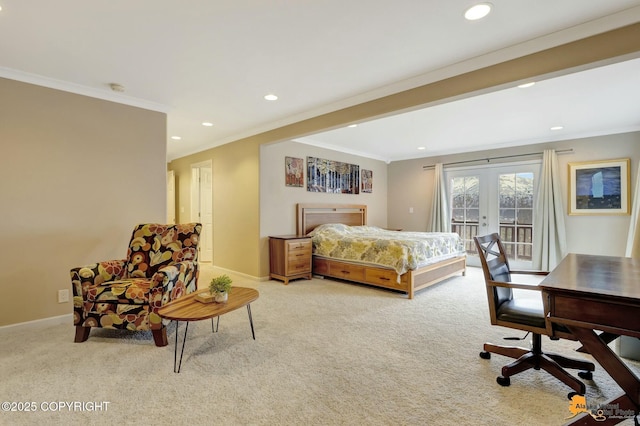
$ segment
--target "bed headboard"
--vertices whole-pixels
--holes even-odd
[[[367,205],[349,204],[297,204],[297,235],[305,235],[321,224],[332,223],[339,223],[354,226],[366,225],[367,209]]]

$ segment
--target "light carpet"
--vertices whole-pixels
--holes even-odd
[[[470,267],[466,277],[456,277],[417,293],[413,301],[398,293],[324,279],[292,281],[287,287],[278,281],[257,282],[235,277],[234,284],[258,288],[261,297],[251,304],[256,336],[252,341],[246,308],[221,316],[219,332],[213,335],[210,320],[191,323],[180,374],[173,373],[175,326],[169,328],[169,347],[155,348],[150,333],[133,333],[109,330],[92,330],[88,342],[73,344],[73,325],[43,326],[31,329],[9,328],[0,332],[1,401],[34,402],[35,412],[0,412],[0,424],[13,425],[53,424],[256,425],[458,425],[477,424],[510,425],[518,424],[561,425],[570,414],[567,394],[572,390],[544,372],[531,370],[513,377],[509,387],[501,387],[494,380],[508,359],[494,354],[491,360],[481,360],[478,355],[484,341],[503,342],[502,337],[525,334],[490,325],[483,279],[480,270]],[[601,403],[621,390],[598,365],[592,381],[587,381],[587,403]],[[573,356],[590,358],[574,351],[580,344],[569,341],[552,342],[544,337],[543,348]],[[106,410],[88,411],[89,403],[107,401]],[[84,403],[84,408],[61,408],[57,402]],[[204,271],[200,283],[203,288],[214,271]],[[640,365],[630,361],[628,366],[638,374]]]

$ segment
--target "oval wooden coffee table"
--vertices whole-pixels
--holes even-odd
[[[242,287],[233,287],[229,293],[227,302],[223,303],[211,302],[213,303],[202,303],[194,298],[200,293],[209,292],[206,290],[200,290],[179,298],[165,305],[158,310],[158,314],[165,319],[176,321],[176,333],[174,355],[174,372],[179,374],[190,320],[195,321],[211,319],[213,332],[217,332],[217,327],[213,328],[213,318],[217,317],[219,323],[219,317],[224,314],[245,306],[247,307],[248,314],[253,338],[255,341],[255,335],[250,307],[250,303],[258,299],[259,295],[258,291],[254,289]],[[179,363],[177,359],[178,337],[178,327],[180,321],[186,322],[185,330]]]

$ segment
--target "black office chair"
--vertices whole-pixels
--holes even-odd
[[[510,386],[510,376],[532,368],[537,370],[543,369],[573,389],[576,393],[584,395],[586,389],[584,383],[569,373],[564,368],[585,370],[578,373],[579,377],[590,380],[595,367],[593,363],[584,360],[572,359],[556,354],[542,352],[540,336],[545,335],[555,340],[562,338],[576,340],[566,328],[545,321],[545,311],[542,298],[514,298],[513,289],[524,289],[534,291],[541,291],[539,286],[532,284],[519,284],[511,282],[511,274],[547,275],[547,272],[533,271],[511,271],[504,247],[498,233],[485,236],[474,237],[484,272],[490,314],[491,324],[526,331],[532,333],[532,349],[510,346],[502,346],[489,343],[484,343],[484,351],[479,354],[482,359],[489,359],[493,353],[516,359],[502,368],[502,375],[497,378],[497,383],[503,386]]]

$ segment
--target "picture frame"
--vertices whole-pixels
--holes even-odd
[[[358,165],[331,160],[314,157],[307,157],[307,192],[314,192],[335,193],[348,194],[359,194],[360,186],[360,169]]]
[[[361,172],[361,192],[364,193],[372,193],[373,181],[373,172],[370,170],[362,169]]]
[[[303,159],[299,158],[285,156],[285,186],[292,187],[304,187],[304,163]]]
[[[625,159],[618,159],[584,162],[574,162],[568,164],[569,177],[568,181],[569,193],[568,205],[569,215],[630,215],[630,159]]]

